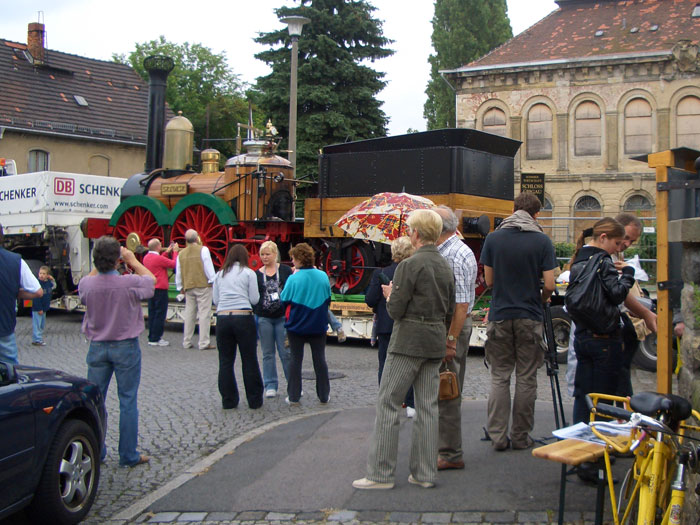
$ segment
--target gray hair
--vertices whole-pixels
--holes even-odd
[[[193,244],[197,242],[199,237],[199,236],[196,230],[192,229],[188,229],[185,234],[185,239],[187,243]]]
[[[435,209],[442,219],[442,233],[453,233],[457,231],[458,225],[458,219],[456,215],[452,209],[445,205],[438,205]]]
[[[409,257],[414,253],[415,249],[412,244],[408,236],[404,236],[396,239],[392,242],[391,247],[392,260],[397,263]]]
[[[96,240],[93,249],[93,259],[96,269],[101,273],[105,273],[115,269],[116,264],[121,254],[121,248],[119,243],[113,236],[102,236]]]
[[[160,240],[153,238],[148,243],[148,249],[151,251],[156,251],[160,248],[161,244]]]

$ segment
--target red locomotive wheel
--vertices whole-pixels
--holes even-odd
[[[171,232],[171,240],[177,242],[181,247],[185,247],[185,232],[189,229],[193,229],[197,231],[204,246],[209,248],[214,266],[218,269],[223,265],[227,253],[228,243],[228,236],[226,226],[221,224],[215,213],[210,209],[205,206],[199,205],[193,205],[184,209],[176,219],[173,224]]]
[[[339,291],[345,294],[355,294],[362,293],[369,283],[373,272],[374,258],[371,247],[361,243],[356,243],[349,247],[351,251],[351,268],[347,268],[344,261],[333,261],[332,251],[328,251],[325,260],[325,266],[326,272],[331,280],[335,279],[335,283],[332,287],[334,291]],[[340,267],[338,271],[333,268],[338,263]]]
[[[149,240],[156,238],[164,244],[164,234],[163,227],[158,224],[152,212],[145,208],[139,206],[135,206],[125,211],[118,220],[113,232],[113,236],[123,245],[125,245],[127,237],[130,233],[136,233],[139,237],[141,245],[146,246]]]

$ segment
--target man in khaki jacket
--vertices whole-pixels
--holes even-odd
[[[191,229],[185,233],[186,247],[180,251],[176,266],[176,286],[178,291],[184,292],[185,296],[184,330],[183,347],[187,349],[193,347],[192,340],[194,333],[195,320],[198,320],[199,328],[199,350],[214,349],[216,345],[210,345],[210,330],[212,311],[212,302],[213,296],[212,283],[215,277],[215,271],[209,249],[200,243],[198,234],[195,230]]]

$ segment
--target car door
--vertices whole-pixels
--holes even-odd
[[[33,478],[30,474],[34,464],[33,457],[35,446],[35,422],[33,410],[29,397],[15,375],[13,366],[0,361],[0,512],[26,496],[31,495],[32,487],[28,486]]]

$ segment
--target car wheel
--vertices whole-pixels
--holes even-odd
[[[557,357],[557,362],[561,364],[566,363],[567,359],[569,344],[569,338],[571,327],[571,320],[567,312],[565,311],[563,306],[551,306],[552,325],[554,336],[554,341],[556,345]]]
[[[45,523],[74,524],[80,522],[88,513],[95,498],[99,481],[100,467],[100,457],[99,446],[94,432],[88,424],[79,420],[67,420],[59,429],[49,450],[40,481],[29,509],[29,514],[35,521]]]

